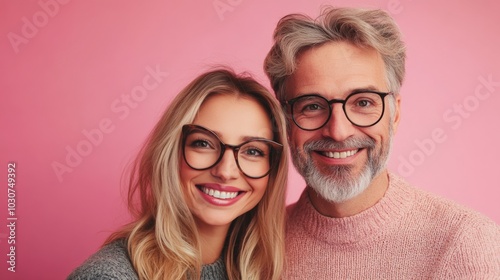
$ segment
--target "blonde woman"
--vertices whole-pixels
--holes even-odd
[[[167,109],[153,130],[135,163],[129,185],[129,206],[135,220],[111,236],[102,248],[71,274],[69,279],[279,279],[283,268],[285,190],[288,166],[285,121],[280,106],[275,99],[264,87],[248,76],[238,75],[227,69],[218,69],[200,75],[179,93]]]

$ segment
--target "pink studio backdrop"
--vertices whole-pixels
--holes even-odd
[[[499,4],[492,0],[455,2],[451,5],[438,1],[387,0],[379,1],[252,1],[230,0],[188,1],[71,1],[65,0],[13,1],[1,0],[0,5],[0,95],[0,164],[0,279],[61,279],[99,247],[108,234],[128,220],[124,191],[120,183],[122,173],[173,96],[194,77],[213,64],[229,64],[238,71],[249,71],[265,85],[269,84],[262,70],[262,62],[271,44],[272,31],[280,17],[293,12],[303,12],[316,16],[321,4],[347,5],[382,8],[390,12],[401,27],[408,47],[407,76],[402,92],[402,122],[395,138],[390,168],[418,186],[472,208],[500,223],[499,198],[499,136],[500,105]],[[8,165],[11,161],[16,163],[15,206],[13,216],[8,213]],[[289,203],[296,200],[305,184],[292,167],[288,195]],[[15,272],[8,271],[10,265],[12,240],[15,240]]]

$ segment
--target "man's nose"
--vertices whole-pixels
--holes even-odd
[[[349,120],[344,112],[343,108],[341,103],[335,103],[330,106],[332,106],[332,110],[331,115],[329,120],[322,129],[323,135],[329,137],[335,141],[339,142],[343,141],[353,135],[355,131],[355,127]]]

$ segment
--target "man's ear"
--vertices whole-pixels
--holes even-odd
[[[400,116],[401,102],[401,96],[398,92],[398,94],[394,95],[395,103],[395,109],[392,126],[393,126],[393,132],[396,133],[399,125],[401,114]]]

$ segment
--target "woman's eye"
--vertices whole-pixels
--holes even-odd
[[[192,142],[190,146],[196,148],[210,148],[211,146],[209,142],[205,140],[196,140]]]
[[[248,156],[257,157],[261,157],[265,156],[264,152],[259,149],[255,148],[247,148],[246,150],[245,148],[244,154]]]

